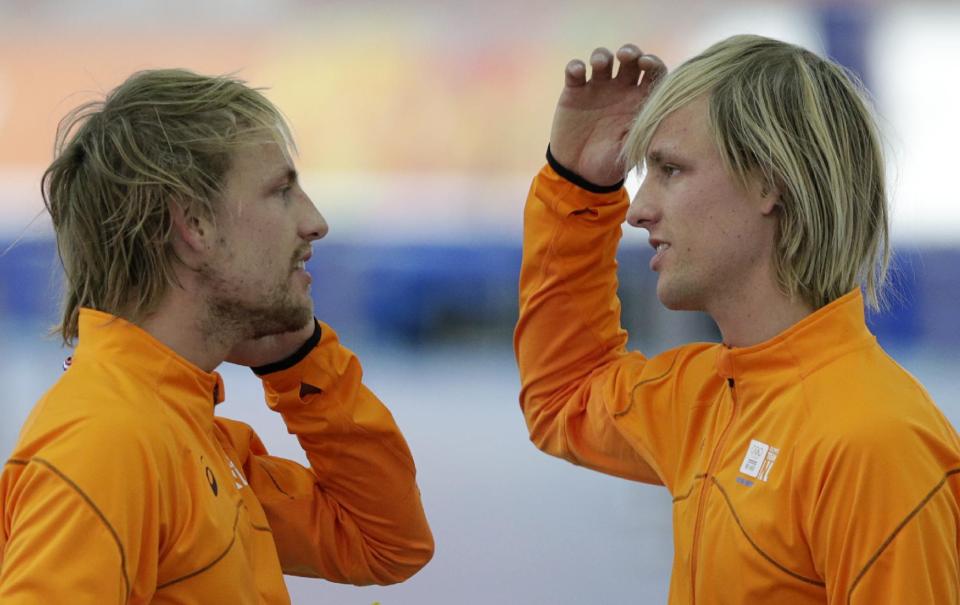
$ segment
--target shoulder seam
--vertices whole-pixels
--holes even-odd
[[[630,400],[629,404],[625,409],[613,414],[613,418],[618,418],[628,413],[632,408],[635,401],[636,392],[639,387],[652,382],[662,379],[671,373],[680,354],[679,348],[675,353],[668,368],[662,373],[656,376],[644,379],[635,384],[631,389]]]
[[[910,521],[914,519],[919,513],[942,488],[950,477],[956,474],[960,473],[960,468],[955,468],[947,471],[940,480],[928,493],[914,509],[902,520],[870,558],[855,578],[848,592],[846,601],[848,604],[852,602],[852,595],[862,579],[896,537]]]
[[[29,459],[9,459],[6,464],[14,464],[26,466],[33,462],[41,465],[58,477],[76,492],[88,505],[108,530],[119,550],[121,571],[126,589],[126,598],[129,599],[131,591],[131,586],[127,570],[127,563],[125,550],[117,532],[105,515],[91,498],[70,478],[48,460],[36,456]]]

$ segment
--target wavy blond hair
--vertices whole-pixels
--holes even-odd
[[[66,274],[62,321],[56,329],[68,345],[77,337],[79,308],[86,306],[136,322],[153,312],[167,288],[175,283],[174,264],[177,260],[172,246],[170,204],[175,203],[200,216],[214,218],[234,150],[268,136],[292,146],[289,128],[281,112],[257,90],[230,76],[205,76],[178,69],[138,71],[106,96],[105,100],[87,103],[71,111],[58,125],[54,160],[42,177],[44,203],[53,221],[60,258]]]
[[[834,63],[800,47],[760,36],[740,35],[723,40],[680,66],[657,85],[628,134],[623,151],[627,166],[642,166],[655,130],[666,116],[705,94],[709,99],[709,123],[718,149],[728,169],[744,186],[753,179],[780,190],[778,230],[774,263],[781,289],[818,309],[862,284],[870,308],[880,309],[890,256],[888,215],[883,158],[879,135],[862,87],[857,78]]]

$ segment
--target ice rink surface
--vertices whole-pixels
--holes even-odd
[[[588,471],[539,453],[529,441],[517,402],[518,381],[510,344],[476,347],[457,345],[414,349],[388,346],[369,341],[351,343],[342,332],[343,341],[357,352],[365,368],[365,381],[392,410],[414,453],[423,499],[437,543],[434,561],[407,583],[389,587],[348,587],[314,579],[287,578],[294,604],[381,605],[483,604],[576,605],[666,602],[672,552],[670,497],[664,488],[642,485]],[[3,337],[0,341],[0,385],[0,454],[7,457],[20,425],[35,401],[60,374],[66,352],[53,340],[43,338],[43,327],[1,325]],[[251,423],[274,454],[305,461],[295,440],[287,434],[281,420],[264,406],[259,382],[247,369],[226,365],[222,367],[228,398],[219,408],[219,414]],[[894,353],[899,362],[923,382],[952,422],[960,423],[960,388],[954,356],[915,351]]]

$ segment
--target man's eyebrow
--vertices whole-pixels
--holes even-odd
[[[668,147],[649,150],[646,156],[646,163],[654,165],[661,165],[667,163],[682,162],[684,156],[679,153],[678,150],[672,149]]]
[[[298,173],[296,169],[292,168],[287,168],[283,173],[269,181],[271,187],[283,184],[295,184],[298,180]]]

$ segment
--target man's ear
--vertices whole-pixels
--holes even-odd
[[[763,215],[767,216],[773,213],[776,209],[782,205],[782,188],[779,183],[762,180],[760,186],[760,209]]]
[[[213,236],[212,224],[187,204],[180,201],[170,201],[169,206],[173,229],[176,238],[186,253],[201,254],[210,248],[209,242]]]

